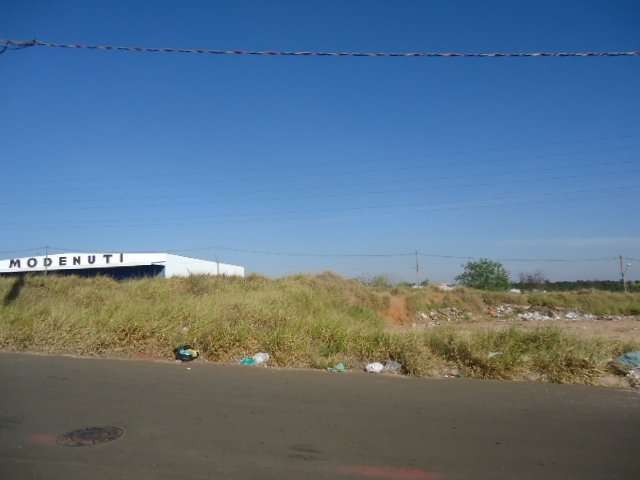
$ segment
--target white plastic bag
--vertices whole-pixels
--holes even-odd
[[[390,361],[385,362],[383,371],[389,373],[401,373],[402,369],[402,365],[398,362],[393,360],[388,360]]]
[[[256,353],[253,357],[254,360],[256,365],[260,365],[268,362],[268,361],[270,357],[268,353],[262,352],[258,352],[260,353]]]
[[[380,373],[383,371],[384,367],[383,363],[377,362],[373,362],[366,365],[366,371],[369,373]]]

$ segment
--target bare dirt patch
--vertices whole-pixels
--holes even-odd
[[[390,298],[389,307],[385,313],[385,318],[393,324],[391,325],[400,326],[406,325],[409,321],[409,313],[407,305],[406,297],[402,296],[392,296]]]

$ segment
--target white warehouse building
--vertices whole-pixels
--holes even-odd
[[[119,279],[159,276],[165,278],[186,276],[197,274],[233,276],[245,277],[245,267],[165,253],[128,253],[124,252],[114,253],[67,253],[0,260],[0,276],[12,275],[19,275],[27,273],[52,273],[66,275],[90,276],[103,275]]]

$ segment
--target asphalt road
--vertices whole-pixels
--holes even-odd
[[[212,365],[201,363],[181,364],[0,354],[0,479],[306,479],[392,479],[396,480],[461,479],[640,479],[640,394],[599,388],[452,379],[424,380],[349,373],[345,374]],[[85,447],[60,446],[56,442],[57,435],[82,427],[115,425],[125,429],[124,437],[109,443]]]

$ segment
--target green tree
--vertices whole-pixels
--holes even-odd
[[[501,263],[485,259],[481,259],[476,261],[470,261],[464,265],[464,271],[455,278],[457,282],[467,287],[488,290],[503,291],[508,289],[510,285],[509,274]]]

